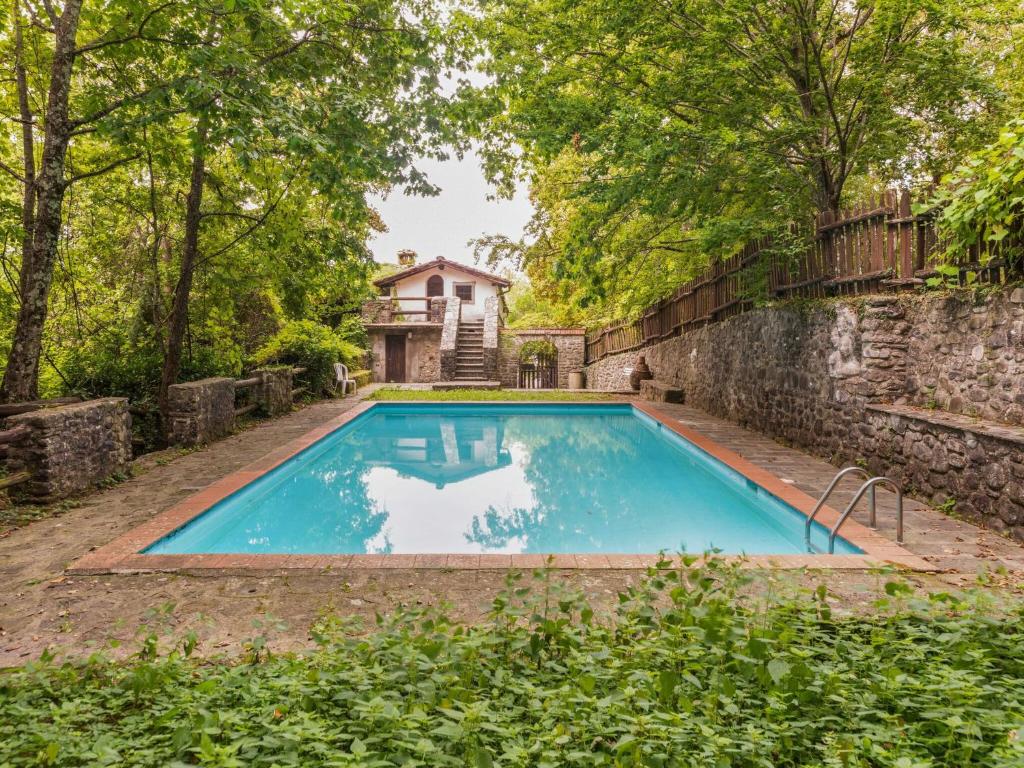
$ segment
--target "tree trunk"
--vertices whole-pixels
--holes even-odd
[[[34,183],[34,198],[35,210],[31,233],[24,233],[29,242],[22,251],[28,254],[22,266],[20,282],[20,308],[8,362],[0,392],[0,397],[8,401],[31,400],[37,398],[39,365],[43,334],[61,224],[62,206],[66,183],[64,172],[66,154],[72,131],[68,112],[77,33],[83,0],[67,0],[55,26],[54,49],[45,119],[45,135],[41,167]]]
[[[24,182],[22,206],[22,259],[21,274],[31,270],[31,246],[34,229],[35,203],[34,117],[31,110],[26,68],[24,62],[24,45],[20,10],[18,0],[13,1],[13,17],[15,52],[15,79],[22,133],[23,167]]]
[[[198,241],[201,218],[201,207],[205,177],[205,157],[207,133],[207,125],[204,118],[200,118],[196,130],[191,169],[190,186],[186,201],[184,240],[178,278],[175,288],[169,318],[158,400],[165,431],[168,426],[168,390],[177,380],[179,374],[184,337],[187,326],[190,295],[198,252]]]

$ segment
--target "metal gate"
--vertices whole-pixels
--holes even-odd
[[[520,362],[518,372],[518,387],[526,389],[553,389],[557,388],[558,377],[557,372],[557,356],[536,355],[533,362]]]

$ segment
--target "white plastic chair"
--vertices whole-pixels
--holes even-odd
[[[335,387],[340,385],[342,396],[346,395],[350,392],[354,393],[357,388],[357,382],[350,377],[348,369],[346,365],[337,361],[334,365],[335,379]]]

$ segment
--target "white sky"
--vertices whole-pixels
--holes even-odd
[[[442,192],[436,197],[407,196],[402,189],[395,189],[386,200],[376,196],[370,198],[370,204],[376,208],[389,228],[388,232],[376,235],[368,242],[377,262],[392,263],[397,261],[397,251],[408,248],[417,252],[419,262],[440,256],[473,265],[472,249],[467,242],[486,234],[503,234],[517,240],[533,212],[525,186],[520,186],[513,200],[487,199],[495,191],[486,183],[477,154],[469,152],[461,161],[453,157],[447,161],[421,160],[416,164]]]

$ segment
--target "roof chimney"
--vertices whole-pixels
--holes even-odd
[[[408,249],[404,249],[399,251],[397,255],[399,264],[403,267],[410,267],[415,265],[417,254],[415,251]]]

